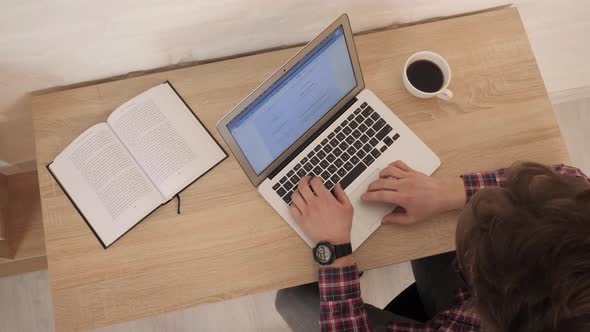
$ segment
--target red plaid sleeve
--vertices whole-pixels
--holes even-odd
[[[478,191],[487,187],[498,186],[503,186],[505,182],[506,178],[505,177],[506,169],[505,168],[494,171],[486,172],[479,172],[470,174],[466,174],[462,175],[466,192],[466,198],[468,202]]]
[[[555,172],[562,174],[573,176],[585,179],[586,181],[590,182],[590,179],[578,168],[573,167],[564,165],[565,164],[562,164],[558,165],[553,165],[552,168]]]
[[[366,312],[364,308],[364,303],[361,297],[360,287],[357,267],[355,265],[342,268],[319,268],[319,275],[320,305],[320,325],[321,331],[369,331]]]
[[[504,168],[495,171],[485,172],[480,172],[462,175],[466,192],[467,202],[480,190],[487,187],[498,186],[504,186],[508,169]],[[561,174],[583,178],[590,182],[590,180],[580,169],[573,167],[561,164],[550,166],[554,171]]]

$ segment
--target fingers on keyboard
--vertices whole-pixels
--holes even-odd
[[[370,106],[366,102],[350,114],[323,140],[303,157],[300,161],[271,187],[287,204],[291,204],[291,194],[296,190],[301,178],[307,175],[320,177],[328,190],[333,191],[335,185],[340,182],[343,189],[347,187],[394,143],[401,136]]]

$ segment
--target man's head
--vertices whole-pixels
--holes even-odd
[[[477,193],[466,207],[459,221],[457,232],[457,256],[462,269],[470,285],[475,305],[487,330],[498,331],[590,331],[590,185],[583,179],[557,174],[545,166],[532,163],[524,163],[513,166],[508,172],[506,186],[485,189]]]

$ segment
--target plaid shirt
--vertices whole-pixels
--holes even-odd
[[[322,331],[370,331],[367,316],[361,296],[357,265],[341,268],[319,268],[320,309],[320,326]],[[464,303],[471,297],[466,290],[458,289],[456,295],[457,305],[450,309],[439,313],[425,324],[390,322],[388,326],[388,331],[407,332],[471,332],[480,331],[480,321],[476,313]],[[462,175],[468,201],[478,190],[492,186],[503,186],[505,182],[506,168],[490,172],[484,172]],[[559,173],[584,178],[590,181],[579,169],[563,165],[554,165],[553,170]]]

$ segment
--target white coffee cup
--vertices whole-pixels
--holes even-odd
[[[453,97],[453,93],[447,88],[451,80],[451,68],[445,59],[438,54],[430,51],[422,51],[417,53],[416,53],[409,57],[405,64],[403,72],[403,81],[406,88],[411,94],[419,98],[429,98],[436,97],[448,101]],[[407,74],[408,67],[415,62],[416,62],[421,60],[425,60],[433,63],[441,69],[443,76],[443,83],[440,89],[434,92],[425,92],[413,86],[408,77]]]

